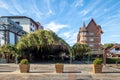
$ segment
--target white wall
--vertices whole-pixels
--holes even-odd
[[[12,18],[14,19],[10,19],[13,20],[15,22],[20,22],[20,24],[23,28],[23,30],[24,30],[29,33],[30,32],[32,32],[38,29],[35,27],[37,27],[30,19],[26,18]],[[32,25],[31,26],[31,24],[32,24]]]
[[[115,48],[113,48],[110,52],[117,54],[120,54],[120,50],[115,50]]]
[[[23,28],[23,30],[27,31],[25,32],[30,32],[29,26],[30,24],[30,20],[26,18],[20,18],[16,19],[18,18],[14,18],[10,20],[13,20],[15,22],[20,22],[20,24]]]

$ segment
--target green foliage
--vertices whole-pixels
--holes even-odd
[[[17,48],[21,50],[36,50],[37,48],[37,52],[38,50],[41,54],[44,50],[45,51],[51,52],[56,49],[62,50],[65,51],[63,50],[68,50],[70,47],[64,40],[57,36],[54,32],[45,30],[40,30],[33,32],[25,35],[21,37],[20,41],[17,43]]]
[[[12,55],[17,56],[15,55],[20,55],[20,51],[16,48],[16,46],[10,44],[6,44],[0,47],[0,51],[3,55],[4,54],[8,56],[12,54]]]
[[[7,62],[8,63],[9,63],[11,55],[13,56],[11,57],[17,57],[21,55],[20,53],[21,53],[16,47],[15,45],[7,44],[6,44],[0,47],[0,53],[6,58]]]
[[[103,47],[106,49],[112,48],[111,47],[115,44],[111,43],[106,43],[108,44],[104,44]]]
[[[98,58],[95,58],[94,62],[93,60],[93,64],[102,64],[102,59]]]
[[[75,54],[78,55],[83,55],[83,54],[88,52],[91,51],[90,47],[88,45],[84,44],[81,44],[77,43],[75,44],[74,44],[72,48]]]
[[[29,64],[29,61],[26,59],[22,59],[20,62],[20,64]]]
[[[120,58],[107,58],[106,61],[108,63],[115,63],[113,64],[117,63],[115,62],[120,63]]]

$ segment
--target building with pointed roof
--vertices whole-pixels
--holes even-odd
[[[91,49],[94,50],[100,50],[101,48],[100,44],[101,46],[101,35],[103,32],[100,25],[97,25],[95,21],[92,19],[91,20],[87,26],[86,27],[84,22],[83,25],[79,30],[79,32],[77,38],[77,43],[84,44],[88,44]]]

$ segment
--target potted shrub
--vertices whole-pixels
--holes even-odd
[[[27,59],[22,59],[20,62],[19,66],[21,74],[22,73],[28,73],[30,68],[30,65]]]
[[[64,68],[64,64],[60,63],[56,63],[58,64],[55,64],[56,73],[63,73]]]
[[[93,73],[101,73],[102,71],[102,67],[103,67],[102,63],[102,59],[98,58],[96,58],[93,62],[93,66],[92,64],[93,69]]]

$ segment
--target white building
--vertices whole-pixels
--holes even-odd
[[[39,22],[36,22],[32,19],[28,17],[24,16],[2,16],[2,17],[11,19],[13,21],[23,27],[23,30],[29,33],[32,32],[33,32],[39,29],[43,29],[43,28]]]
[[[24,16],[4,16],[0,17],[0,46],[1,46],[8,43],[12,44],[16,44],[19,39],[23,34],[27,32],[28,33],[33,32],[39,29],[43,29],[43,28],[39,22],[36,22],[32,19],[28,17]]]

